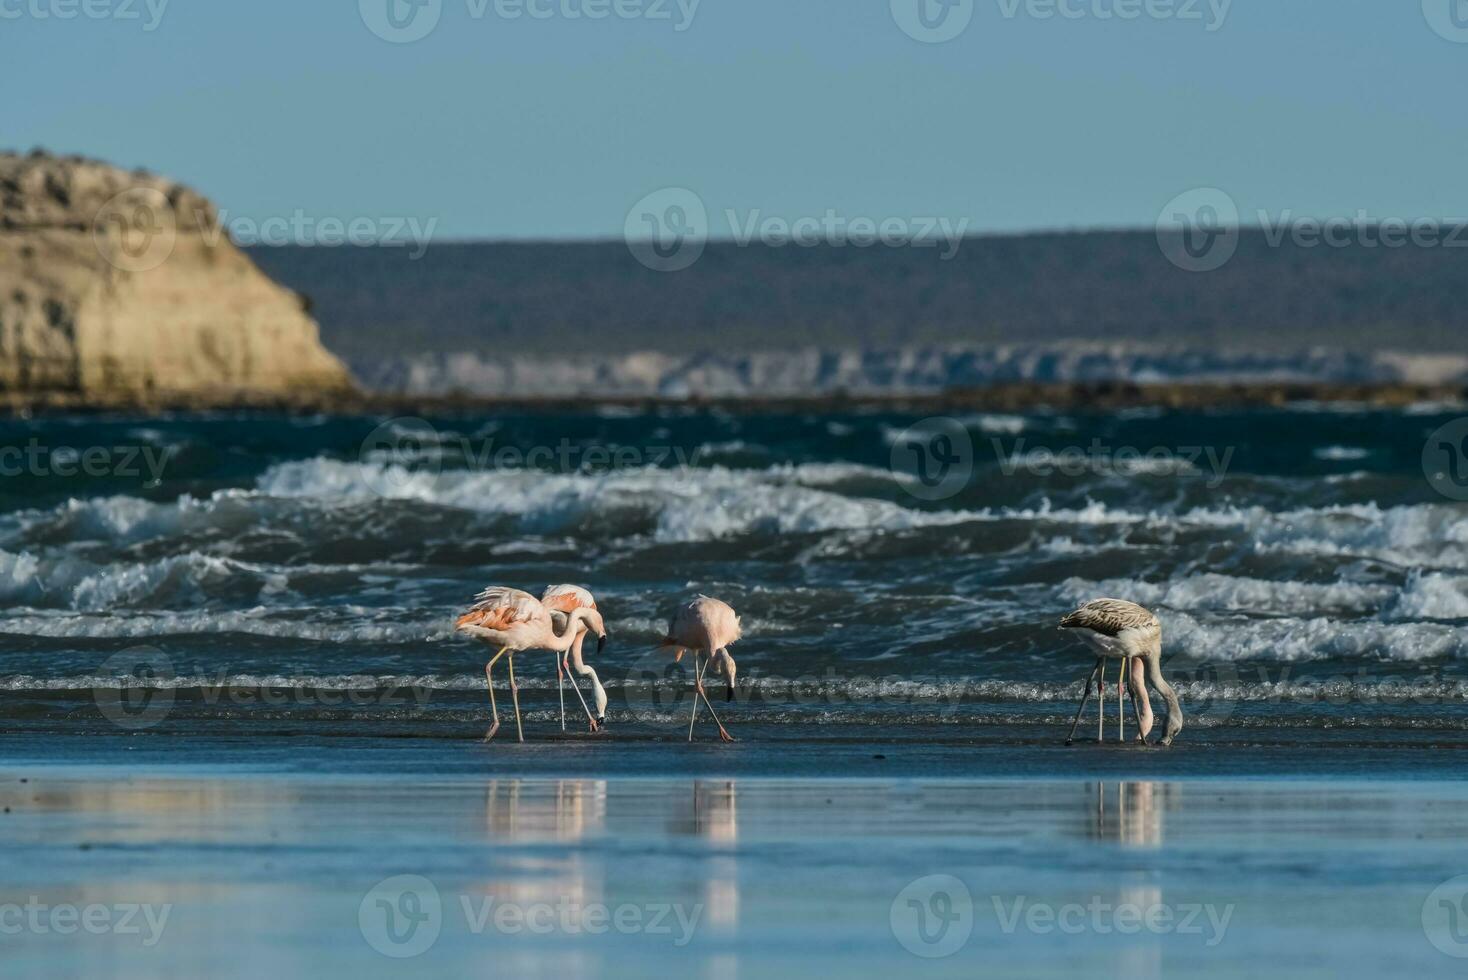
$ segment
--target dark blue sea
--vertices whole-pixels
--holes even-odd
[[[1468,508],[1423,460],[1429,436],[1458,417],[1453,405],[1389,411],[1309,404],[1284,410],[959,415],[926,419],[877,411],[780,415],[680,409],[404,418],[229,414],[156,417],[56,416],[3,423],[0,460],[0,727],[42,755],[104,745],[180,751],[202,739],[422,739],[472,743],[487,727],[483,645],[454,634],[452,620],[485,585],[583,584],[597,596],[611,639],[595,666],[610,695],[607,730],[591,737],[570,691],[565,734],[551,653],[517,657],[526,739],[606,743],[686,740],[690,673],[655,648],[674,602],[699,591],[731,602],[744,621],[735,698],[713,685],[728,727],[747,745],[895,744],[986,748],[1056,745],[1094,660],[1056,620],[1093,596],[1126,597],[1152,608],[1164,622],[1164,671],[1181,694],[1187,727],[1165,767],[1213,764],[1212,747],[1331,747],[1335,766],[1387,750],[1392,766],[1462,766],[1468,721]],[[931,764],[962,775],[974,756],[957,752]],[[775,752],[758,764],[777,773],[800,758]]]

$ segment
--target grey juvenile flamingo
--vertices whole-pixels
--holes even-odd
[[[1166,701],[1168,708],[1166,731],[1158,744],[1170,745],[1183,726],[1183,715],[1177,694],[1160,673],[1161,623],[1152,612],[1133,602],[1111,598],[1100,598],[1087,603],[1063,618],[1059,624],[1061,629],[1076,629],[1097,654],[1096,664],[1087,680],[1082,700],[1066,742],[1070,746],[1089,697],[1091,679],[1096,677],[1100,708],[1098,718],[1098,743],[1104,736],[1105,692],[1105,663],[1107,658],[1122,659],[1122,672],[1118,687],[1118,719],[1124,740],[1124,720],[1122,700],[1122,684],[1129,685],[1132,694],[1134,711],[1140,732],[1137,740],[1144,741],[1153,724],[1153,716],[1143,680],[1144,676]]]

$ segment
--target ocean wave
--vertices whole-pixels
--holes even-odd
[[[116,611],[94,612],[20,610],[0,618],[0,633],[40,637],[84,639],[109,638],[144,640],[179,635],[235,633],[265,637],[336,643],[378,643],[399,644],[447,639],[452,633],[452,622],[446,611],[350,607],[272,607],[209,611]]]
[[[417,566],[393,563],[323,565],[311,563],[276,565],[248,562],[195,550],[150,561],[98,563],[67,554],[0,551],[0,599],[41,608],[62,608],[85,612],[102,612],[138,608],[200,607],[214,602],[239,603],[275,602],[322,590],[339,593],[343,586],[355,586],[381,576],[403,577],[415,571]]]
[[[990,413],[979,413],[961,416],[956,420],[966,427],[987,434],[1017,435],[1031,426],[1031,420],[1021,415]]]
[[[1376,558],[1400,565],[1462,566],[1468,563],[1468,512],[1448,504],[1416,504],[1383,508],[1372,503],[1272,511],[1261,506],[1194,509],[1174,516],[1151,514],[1146,521],[1174,528],[1232,528],[1243,532],[1252,549],[1260,553],[1277,552],[1333,557]]]
[[[505,521],[520,535],[562,535],[586,539],[644,538],[663,543],[692,543],[742,537],[817,534],[834,531],[893,532],[1000,523],[1031,524],[1049,530],[1106,526],[1164,536],[1182,532],[1217,532],[1240,550],[1337,558],[1374,558],[1401,566],[1446,569],[1468,566],[1468,511],[1450,504],[1412,504],[1385,508],[1371,503],[1274,510],[1263,506],[1133,507],[1090,499],[1074,504],[1057,504],[1047,497],[1026,505],[934,509],[902,494],[903,481],[884,469],[851,462],[787,463],[757,469],[640,467],[602,472],[557,473],[534,470],[446,470],[318,457],[273,465],[259,476],[255,488],[219,490],[206,497],[181,496],[169,502],[119,496],[67,501],[57,507],[19,512],[0,521],[0,545],[16,556],[81,542],[103,541],[121,545],[183,539],[192,551],[207,551],[195,542],[236,540],[257,529],[298,538],[308,545],[313,530],[358,539],[393,533],[397,522],[382,517],[380,508],[417,503],[469,512],[492,521]],[[0,563],[0,592],[8,576],[25,575],[24,557],[21,565]],[[1065,548],[1064,533],[1051,535],[1054,550]]]
[[[1468,618],[1468,580],[1436,574],[1410,576],[1401,588],[1379,583],[1314,583],[1247,578],[1210,573],[1157,583],[1125,579],[1089,580],[1071,577],[1056,588],[1063,603],[1077,604],[1102,596],[1121,596],[1163,612],[1165,652],[1181,651],[1202,660],[1229,662],[1264,660],[1303,662],[1334,658],[1409,662],[1443,658],[1468,658],[1468,633],[1446,624],[1419,620]],[[1223,620],[1209,613],[1244,613]]]
[[[1199,507],[1174,511],[1162,509],[1139,510],[1091,500],[1081,507],[1057,507],[1047,498],[1033,507],[995,508],[966,512],[964,518],[973,521],[1016,521],[1028,523],[1141,529],[1169,535],[1180,531],[1226,531],[1247,550],[1338,557],[1378,558],[1400,565],[1419,564],[1457,566],[1468,564],[1468,511],[1446,504],[1421,504],[1382,508],[1372,503],[1276,511],[1262,506]]]
[[[533,470],[503,470],[431,472],[381,464],[316,459],[277,465],[259,478],[260,492],[279,497],[412,500],[517,519],[523,530],[552,534],[599,523],[666,542],[702,541],[744,534],[794,534],[858,528],[902,529],[959,523],[975,516],[963,511],[917,511],[883,499],[847,496],[825,488],[848,479],[890,479],[886,472],[850,464],[795,464],[752,470],[641,467],[600,473],[551,473]]]
[[[353,691],[432,690],[485,690],[484,674],[442,676],[436,675],[373,675],[361,674],[307,675],[228,673],[222,671],[214,674],[191,674],[182,676],[82,675],[67,677],[41,677],[26,675],[0,676],[0,691],[68,691],[136,689],[143,690],[202,690],[221,689]],[[536,687],[534,679],[519,683],[522,689]]]
[[[1323,584],[1238,577],[1215,573],[1206,573],[1158,583],[1126,579],[1088,580],[1070,577],[1058,587],[1063,599],[1078,604],[1100,596],[1121,596],[1146,605],[1185,610],[1242,611],[1258,615],[1344,613],[1367,614],[1376,612],[1399,595],[1399,589],[1384,584],[1339,582]]]
[[[1017,471],[1039,474],[1059,473],[1066,474],[1090,474],[1104,476],[1178,476],[1195,477],[1203,474],[1203,470],[1190,460],[1176,455],[1160,456],[1130,455],[1091,456],[1075,451],[1036,448],[1006,455],[1002,454],[991,466],[1006,474]]]
[[[1313,451],[1313,456],[1318,459],[1326,461],[1353,461],[1366,458],[1370,455],[1370,451],[1361,447],[1356,447],[1333,445],[1318,448]]]
[[[1164,649],[1184,653],[1200,660],[1218,662],[1271,661],[1292,663],[1334,659],[1403,663],[1445,659],[1468,659],[1468,632],[1439,623],[1392,623],[1369,620],[1342,621],[1321,616],[1312,618],[1202,620],[1184,612],[1174,612],[1164,619]]]
[[[122,496],[70,500],[55,508],[23,511],[0,522],[0,544],[16,552],[33,543],[103,540],[126,544],[162,538],[239,534],[264,524],[298,521],[312,513],[384,501],[413,501],[512,519],[523,533],[644,534],[662,541],[698,541],[748,534],[788,534],[850,529],[889,531],[983,522],[1014,522],[1059,525],[1137,527],[1160,531],[1230,529],[1243,530],[1254,548],[1318,554],[1375,556],[1401,564],[1468,564],[1468,513],[1449,504],[1417,504],[1386,508],[1359,504],[1274,511],[1259,505],[1182,509],[1129,507],[1092,500],[1078,506],[1058,506],[1046,497],[1029,506],[926,509],[900,495],[905,478],[882,468],[850,462],[785,463],[757,469],[644,467],[598,472],[563,473],[521,469],[450,470],[318,457],[269,466],[252,489],[220,489],[207,497],[181,496],[169,502]]]
[[[1468,619],[1468,578],[1438,573],[1424,573],[1419,569],[1412,572],[1389,612],[1393,617],[1401,619]]]
[[[13,550],[34,543],[39,545],[66,544],[82,541],[108,541],[123,545],[163,539],[214,534],[239,534],[282,512],[281,507],[257,491],[234,488],[216,491],[206,498],[184,494],[168,502],[123,495],[82,499],[72,498],[53,508],[33,508],[6,515],[0,523],[0,543]],[[300,504],[293,501],[291,508],[298,511]]]

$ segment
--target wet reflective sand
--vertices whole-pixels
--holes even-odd
[[[159,976],[387,976],[411,969],[491,976],[641,976],[668,970],[699,977],[844,975],[1235,976],[1248,967],[1275,976],[1446,975],[1468,954],[1468,886],[1437,887],[1468,871],[1468,785],[1460,782],[1152,780],[917,780],[708,778],[380,777],[238,772],[213,775],[37,766],[0,772],[5,873],[0,888],[0,946],[14,975]]]

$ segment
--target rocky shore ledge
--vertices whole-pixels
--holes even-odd
[[[1209,409],[1247,409],[1316,404],[1379,409],[1446,409],[1461,406],[1468,412],[1468,386],[1460,384],[1322,383],[1188,383],[1142,384],[1124,382],[1044,383],[1001,383],[925,394],[821,394],[802,396],[696,398],[648,396],[489,397],[464,395],[420,396],[363,392],[298,392],[275,397],[259,395],[237,398],[230,407],[263,413],[328,414],[425,417],[495,413],[677,412],[705,408],[736,414],[867,411],[930,415],[970,412],[1105,412],[1129,409],[1193,411]],[[190,396],[150,397],[99,404],[69,393],[25,394],[0,391],[0,412],[15,415],[131,411],[141,413],[200,411],[219,407],[218,403]]]
[[[0,154],[0,403],[8,406],[143,407],[176,404],[205,407],[350,396],[355,386],[345,366],[323,346],[302,297],[270,280],[230,241],[209,201],[175,181],[78,157],[59,157],[37,151],[26,155]]]
[[[887,398],[928,395],[1000,385],[1019,391],[1025,385],[1076,386],[1077,391],[1107,383],[1128,383],[1163,391],[1168,386],[1274,385],[1279,390],[1302,384],[1396,386],[1468,384],[1468,356],[1456,354],[1415,354],[1391,351],[1351,352],[1335,349],[1311,349],[1283,354],[1195,347],[1073,341],[1064,343],[844,349],[794,348],[776,351],[736,351],[681,354],[665,351],[557,356],[482,354],[471,352],[405,354],[394,358],[360,358],[351,365],[366,387],[378,393],[436,397],[451,395],[486,398],[575,398],[585,393],[622,398],[766,399],[840,396]]]

